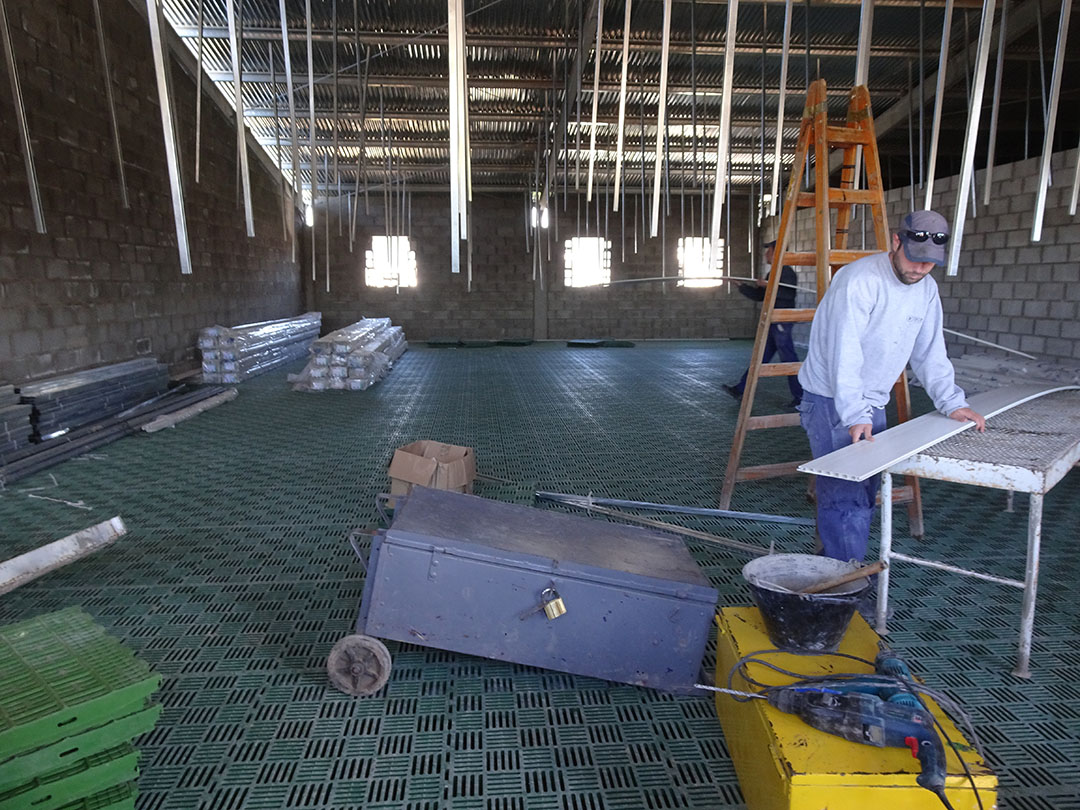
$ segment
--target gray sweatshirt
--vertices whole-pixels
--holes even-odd
[[[964,392],[954,383],[954,371],[946,353],[942,329],[942,309],[936,281],[929,275],[913,285],[905,285],[896,276],[888,253],[880,253],[856,261],[838,271],[816,312],[811,327],[809,352],[797,378],[807,391],[833,399],[844,426],[872,423],[871,407],[883,407],[889,400],[892,387],[909,362],[939,411],[945,415],[967,405]]]

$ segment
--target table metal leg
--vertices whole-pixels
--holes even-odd
[[[1043,494],[1032,493],[1030,497],[1028,529],[1028,542],[1027,559],[1021,620],[1019,647],[1016,666],[1011,673],[1017,677],[1030,678],[1029,666],[1035,609],[1039,566]]]
[[[881,490],[881,521],[880,560],[885,563],[885,568],[878,576],[878,593],[876,619],[876,631],[882,635],[887,634],[887,617],[888,595],[891,556],[893,507],[892,498],[892,474],[886,470],[882,473]]]

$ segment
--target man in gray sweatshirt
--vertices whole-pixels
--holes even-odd
[[[935,265],[944,265],[949,234],[948,221],[935,211],[921,210],[907,214],[891,238],[891,250],[858,260],[837,271],[812,321],[808,355],[797,377],[805,391],[799,410],[815,458],[857,441],[868,440],[886,427],[885,410],[893,386],[909,362],[939,412],[959,421],[973,421],[980,432],[985,429],[985,419],[968,407],[963,390],[954,383],[954,371],[946,353],[942,329],[942,309],[936,282],[929,274]],[[821,476],[817,480],[818,531],[825,555],[841,560],[864,559],[879,481],[878,475],[859,483]]]

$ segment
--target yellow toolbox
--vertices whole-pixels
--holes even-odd
[[[748,810],[883,810],[894,807],[906,810],[943,810],[941,799],[915,783],[920,765],[906,748],[881,748],[860,744],[812,728],[796,716],[779,711],[763,700],[739,701],[717,692],[715,703]],[[997,778],[953,722],[933,701],[926,699],[927,708],[937,717],[953,745],[945,741],[947,765],[946,795],[955,810],[978,810],[979,804],[959,757],[968,765],[985,810],[996,807]],[[718,615],[716,686],[728,687],[728,672],[740,658],[754,652],[773,649],[758,609],[749,607],[723,608]],[[836,656],[777,653],[765,657],[774,665],[808,676],[873,672],[873,666]],[[857,613],[838,650],[872,662],[878,650],[879,637]],[[768,685],[785,685],[794,679],[759,664],[749,663],[748,676]],[[736,690],[757,691],[737,674],[731,685]]]

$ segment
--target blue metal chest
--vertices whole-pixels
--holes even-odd
[[[680,540],[662,533],[418,486],[397,510],[390,527],[378,533],[373,541],[357,628],[357,633],[669,691],[690,692],[698,676],[718,597]],[[541,595],[548,587],[557,590],[567,612],[550,620],[543,609]]]

